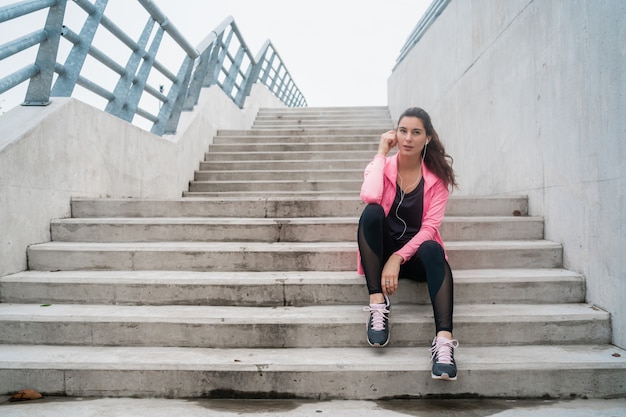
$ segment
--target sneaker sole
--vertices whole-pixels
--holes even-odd
[[[380,348],[387,346],[389,342],[389,338],[384,344],[372,344],[368,339],[367,341],[368,343],[371,347]]]
[[[451,378],[447,373],[443,373],[442,375],[438,376],[434,374],[431,373],[431,378],[436,380],[440,380],[453,381],[457,380],[457,376]]]

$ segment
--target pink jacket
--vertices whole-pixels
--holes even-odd
[[[422,173],[424,180],[424,208],[421,229],[408,243],[395,253],[401,256],[405,262],[412,257],[423,242],[430,240],[435,240],[445,249],[439,230],[445,211],[449,195],[449,191],[442,180],[433,173],[423,164]],[[365,169],[363,182],[360,195],[362,200],[367,204],[374,203],[382,206],[387,216],[393,204],[396,192],[397,164],[397,155],[386,157],[378,153]],[[359,252],[358,257],[358,273],[363,275],[363,271]]]

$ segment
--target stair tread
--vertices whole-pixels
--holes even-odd
[[[253,174],[264,174],[269,173],[282,174],[305,173],[311,173],[312,175],[320,172],[327,173],[339,173],[337,174],[353,173],[357,172],[362,175],[363,169],[346,169],[334,168],[330,169],[326,168],[321,168],[319,169],[313,169],[305,171],[293,169],[268,169],[222,170],[208,169],[210,170],[201,169],[194,171],[197,173],[226,174],[244,173]]]
[[[25,271],[6,276],[0,278],[0,282],[67,282],[84,283],[88,281],[107,281],[123,283],[144,283],[148,282],[157,283],[161,282],[170,283],[210,285],[212,283],[223,285],[225,280],[228,284],[239,285],[254,283],[263,283],[304,284],[308,283],[315,284],[324,283],[341,285],[357,283],[364,284],[364,278],[353,271],[271,271],[267,272],[227,271],[220,272],[210,271],[203,272],[191,271],[140,271],[99,271],[82,270],[80,271]],[[584,278],[581,275],[569,270],[556,268],[540,269],[509,268],[505,269],[486,269],[454,270],[455,283],[468,282],[540,282],[569,280],[578,281]]]
[[[27,271],[0,278],[0,293],[4,302],[21,303],[61,303],[147,305],[226,305],[254,306],[366,304],[365,279],[354,271],[315,271],[259,272],[241,271],[235,272],[144,270],[131,271],[125,270],[79,270],[75,271]],[[524,303],[547,304],[584,302],[584,278],[575,272],[557,268],[553,269],[522,269],[454,270],[456,303]],[[408,303],[429,304],[426,284],[403,280],[401,290],[392,300],[394,304]]]
[[[45,321],[132,322],[160,322],[190,324],[206,323],[231,324],[258,324],[265,323],[318,324],[322,326],[341,323],[363,323],[366,316],[361,306],[351,305],[284,307],[192,306],[185,305],[151,306],[95,305],[85,304],[55,304],[45,307],[35,304],[14,304],[2,303],[0,307],[0,321]],[[594,320],[608,320],[608,314],[591,305],[581,304],[455,304],[455,323],[472,322],[525,322],[548,321],[555,323],[567,321]],[[401,304],[392,306],[392,322],[397,323],[432,322],[432,307],[428,305]]]
[[[382,131],[380,127],[373,126],[363,127],[343,127],[339,126],[313,127],[306,128],[298,126],[288,126],[278,129],[251,129],[247,130],[227,129],[220,129],[217,133],[218,137],[227,136],[295,136],[299,137],[306,136],[317,136],[321,135],[325,136],[340,135],[377,135],[379,138]],[[390,127],[384,127],[387,129]]]
[[[209,145],[210,149],[225,147],[258,146],[258,147],[271,146],[285,146],[302,147],[313,146],[317,147],[322,146],[338,146],[342,148],[347,145],[364,146],[364,140],[357,141],[355,140],[345,140],[338,143],[335,139],[341,135],[335,135],[333,136],[328,136],[329,140],[327,141],[308,141],[298,137],[298,141],[289,140],[289,136],[283,136],[284,140],[280,141],[277,139],[280,137],[272,136],[268,136],[265,142],[257,141],[253,143],[247,143],[243,144],[234,140],[231,142],[223,142],[213,143]],[[375,147],[378,137],[372,136],[372,138],[367,138],[369,144]]]
[[[141,225],[158,224],[188,224],[192,225],[203,224],[250,224],[263,225],[281,223],[310,225],[323,224],[358,224],[358,217],[345,217],[274,217],[270,218],[248,217],[109,217],[87,218],[69,218],[52,220],[52,224],[137,224]],[[465,222],[480,223],[541,222],[544,218],[537,216],[445,216],[442,223],[461,223]]]
[[[256,180],[255,179],[237,180],[196,180],[190,181],[190,183],[197,184],[255,184],[259,185],[266,184],[274,185],[281,184],[291,184],[314,183],[325,183],[330,184],[337,183],[335,184],[347,183],[362,184],[362,179],[314,179],[298,179],[294,180],[290,179]]]
[[[56,369],[115,370],[119,369],[140,370],[177,370],[186,371],[211,370],[250,371],[277,372],[298,369],[305,371],[326,371],[331,370],[371,372],[408,371],[430,371],[428,348],[416,347],[375,349],[370,347],[338,348],[223,349],[213,348],[58,346],[47,345],[0,345],[0,369]],[[507,372],[532,369],[544,371],[552,370],[607,369],[626,370],[626,351],[612,345],[493,346],[467,347],[461,346],[454,352],[460,371],[501,370]]]
[[[68,250],[81,249],[86,251],[101,250],[161,250],[165,251],[172,250],[192,250],[203,251],[222,250],[279,251],[306,251],[313,250],[325,252],[352,250],[357,248],[357,243],[352,241],[340,242],[214,242],[166,242],[122,242],[118,243],[98,242],[49,242],[31,245],[29,249],[38,250]],[[561,248],[561,244],[545,240],[507,240],[497,241],[453,241],[446,243],[446,249],[451,250],[525,249],[527,248],[548,249]]]
[[[331,195],[309,196],[266,196],[252,197],[240,196],[196,197],[192,198],[186,197],[160,199],[162,198],[92,198],[76,197],[72,198],[72,202],[121,203],[145,203],[149,204],[158,203],[163,203],[176,204],[183,203],[187,204],[211,202],[246,201],[262,201],[293,202],[304,201],[302,202],[317,201],[354,201],[362,203],[362,200],[357,193],[352,195]],[[484,196],[480,197],[456,196],[451,196],[448,201],[448,205],[455,202],[494,201],[516,201],[527,198],[521,196]]]

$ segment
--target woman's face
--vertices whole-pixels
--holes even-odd
[[[396,132],[396,136],[398,144],[398,152],[405,156],[414,156],[421,157],[421,153],[428,139],[426,132],[421,119],[416,117],[403,117],[400,121]]]

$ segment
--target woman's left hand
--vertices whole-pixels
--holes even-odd
[[[399,276],[400,266],[402,263],[403,259],[400,255],[393,254],[388,260],[385,264],[382,272],[381,281],[382,289],[384,294],[388,296],[393,295],[397,291],[398,287],[398,280]]]

